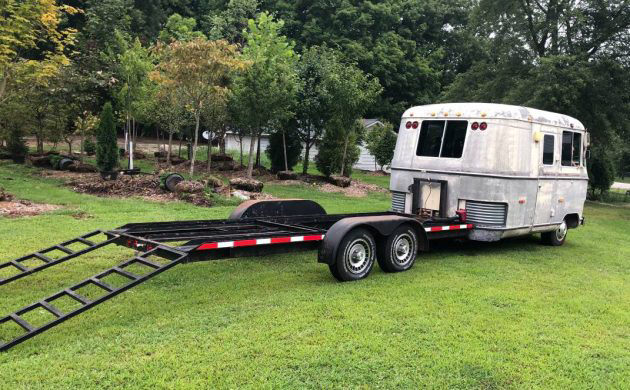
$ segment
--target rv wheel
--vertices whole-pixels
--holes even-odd
[[[335,264],[330,265],[331,272],[335,278],[341,281],[352,281],[361,279],[367,277],[372,270],[375,258],[376,245],[372,234],[366,229],[359,228],[351,231],[343,238],[339,246]]]
[[[568,231],[568,227],[566,221],[563,221],[555,231],[541,233],[541,239],[544,244],[552,246],[560,246],[564,244]]]
[[[399,227],[390,235],[386,239],[377,249],[377,256],[378,264],[384,272],[400,272],[405,271],[411,268],[415,262],[418,249],[417,237],[416,233],[412,227],[408,225],[404,225]]]

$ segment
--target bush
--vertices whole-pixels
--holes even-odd
[[[391,124],[387,124],[384,126],[373,126],[368,132],[366,139],[366,147],[375,158],[377,164],[383,169],[385,166],[390,165],[393,158],[396,144],[397,136],[394,132]]]
[[[315,159],[316,166],[320,172],[327,176],[330,176],[341,172],[344,147],[344,138],[333,132],[327,131],[322,140],[318,145],[318,153]],[[345,162],[344,176],[349,177],[352,172],[352,166],[359,160],[360,151],[358,145],[358,135],[354,134],[350,136]]]
[[[280,171],[285,171],[285,163],[283,141],[283,135],[282,131],[278,131],[271,134],[269,140],[269,144],[266,150],[266,153],[270,160],[271,164],[271,172],[276,173]],[[302,149],[302,144],[296,130],[285,130],[285,133],[288,170],[292,170],[294,166],[298,163]]]
[[[23,138],[21,131],[17,129],[10,130],[7,146],[7,150],[11,155],[14,162],[19,163],[24,163],[25,158],[28,152],[28,148]]]
[[[83,149],[85,153],[89,156],[92,156],[96,154],[96,145],[93,140],[92,140],[88,138],[84,141],[83,145]]]
[[[589,186],[591,190],[591,197],[600,197],[609,190],[615,179],[615,172],[613,160],[610,155],[600,150],[600,153],[594,154],[589,163]],[[599,195],[595,193],[599,189]]]
[[[116,140],[116,132],[114,115],[111,103],[107,102],[105,105],[101,114],[99,124],[97,130],[97,139],[96,154],[97,166],[101,172],[111,172],[118,164],[118,148]]]

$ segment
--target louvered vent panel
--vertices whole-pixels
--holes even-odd
[[[392,211],[403,213],[405,212],[406,193],[402,192],[394,192],[393,190],[392,195]]]
[[[471,201],[466,201],[467,220],[477,226],[482,226],[503,227],[506,225],[507,209],[507,204],[502,203]]]

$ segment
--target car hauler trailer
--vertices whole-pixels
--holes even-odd
[[[561,246],[566,236],[566,229],[576,227],[581,222],[586,182],[583,155],[587,138],[581,124],[572,118],[519,107],[473,104],[417,107],[406,112],[403,118],[392,166],[392,211],[372,213],[328,215],[318,203],[306,200],[277,200],[244,202],[225,220],[210,220],[129,224],[110,231],[95,231],[20,258],[0,264],[1,286],[83,255],[113,245],[131,248],[136,252],[130,259],[10,314],[0,319],[0,338],[3,324],[13,323],[23,329],[23,333],[8,340],[0,339],[0,351],[4,351],[77,315],[181,263],[277,253],[299,250],[318,250],[318,261],[327,264],[333,276],[343,282],[367,277],[376,261],[385,272],[404,272],[413,266],[418,252],[428,250],[430,240],[449,238],[466,238],[487,241],[541,230],[545,242]],[[53,319],[41,326],[34,326],[24,319],[25,313],[44,309]],[[69,311],[62,311],[55,302],[59,299],[72,299],[79,307]],[[90,298],[81,293],[84,287],[93,289]],[[125,282],[109,283],[109,277],[122,278]],[[564,169],[565,158],[573,164],[570,171]],[[570,154],[565,154],[564,145],[571,143]],[[528,201],[536,206],[520,210]],[[535,169],[539,156],[543,163]],[[504,167],[516,164],[513,171]],[[555,142],[562,139],[562,148]],[[487,162],[473,160],[486,158]]]

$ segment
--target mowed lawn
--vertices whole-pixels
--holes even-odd
[[[495,243],[442,243],[420,257],[412,270],[401,274],[385,274],[376,266],[368,279],[352,283],[337,283],[312,252],[181,265],[0,355],[0,388],[279,388],[330,387],[345,388],[630,388],[630,208],[587,205],[585,227],[570,231],[567,243],[560,249],[540,245],[536,236]],[[0,186],[26,200],[64,205],[62,210],[34,218],[0,219],[0,261],[9,260],[95,229],[110,229],[130,222],[220,218],[228,216],[231,207],[205,209],[182,203],[158,204],[136,199],[108,199],[76,194],[55,181],[32,176],[34,171],[2,162],[0,166]],[[124,259],[130,253],[114,248],[76,259],[0,288],[0,315],[4,315],[77,282]],[[266,190],[277,196],[310,198],[321,202],[330,214],[388,209],[390,196],[381,192],[359,199],[315,192],[311,187],[271,185]]]

